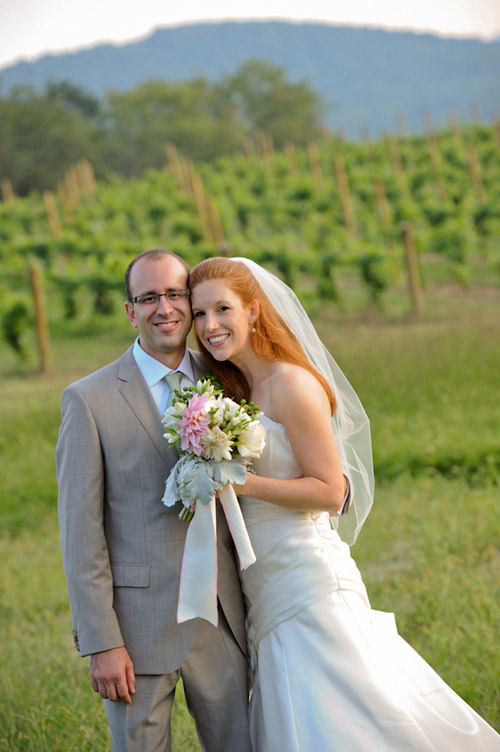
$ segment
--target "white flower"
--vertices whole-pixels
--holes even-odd
[[[241,432],[238,437],[238,451],[241,456],[247,458],[259,458],[265,445],[266,431],[262,424],[259,421],[255,420],[248,424],[246,429]]]
[[[239,416],[242,408],[239,404],[229,398],[225,397],[220,401],[223,403],[225,416],[227,420]]]
[[[224,415],[224,404],[222,400],[218,398],[209,398],[205,403],[204,408],[204,412],[210,419],[211,427],[220,426],[223,421]]]
[[[177,428],[184,411],[186,408],[186,404],[179,402],[174,403],[165,410],[163,417],[161,420],[162,424],[167,428]]]
[[[218,427],[211,429],[207,429],[201,438],[201,444],[203,448],[205,456],[218,462],[219,462],[223,459],[231,460],[231,438]]]
[[[215,389],[214,385],[208,380],[198,379],[196,386],[196,391],[198,394],[207,393],[209,397],[213,397]]]

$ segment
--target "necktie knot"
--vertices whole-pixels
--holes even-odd
[[[175,390],[180,388],[181,382],[183,375],[181,371],[175,371],[177,372],[172,372],[164,376],[163,379],[168,385],[169,391],[166,408],[172,404],[175,394]]]

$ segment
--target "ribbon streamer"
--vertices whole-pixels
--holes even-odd
[[[238,555],[240,563],[240,569],[244,570],[256,561],[256,557],[251,544],[237,497],[231,484],[228,484],[218,491],[218,495],[225,514],[229,530],[233,539]]]
[[[217,573],[216,501],[214,496],[208,504],[197,503],[195,513],[189,525],[185,545],[181,573],[177,618],[178,623],[197,617],[203,618],[217,626],[218,620],[217,597]],[[256,560],[236,495],[232,486],[228,484],[217,492],[238,554],[241,569],[245,569]]]

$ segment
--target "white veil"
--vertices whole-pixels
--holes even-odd
[[[374,493],[374,477],[369,420],[360,401],[352,387],[335,361],[321,341],[311,321],[294,292],[277,277],[252,260],[241,257],[232,257],[231,260],[243,263],[249,268],[272,305],[283,320],[298,339],[309,361],[327,380],[331,386],[337,402],[337,408],[332,420],[332,424],[337,443],[343,471],[349,478],[351,486],[351,501],[349,512],[341,516],[331,516],[332,523],[347,544],[353,544],[372,506]]]

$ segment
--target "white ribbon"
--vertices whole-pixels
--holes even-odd
[[[237,497],[231,484],[228,484],[218,491],[218,495],[225,514],[229,530],[233,539],[238,554],[241,570],[245,570],[256,561],[256,557],[254,553]]]
[[[177,618],[178,623],[197,617],[203,618],[217,626],[218,621],[217,598],[217,550],[216,527],[216,502],[215,497],[207,504],[197,503],[195,513],[189,525],[185,545],[181,573]],[[241,569],[245,569],[256,560],[236,495],[232,486],[228,484],[217,492],[238,554]]]

